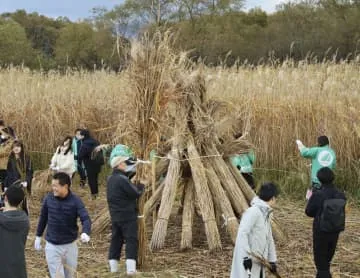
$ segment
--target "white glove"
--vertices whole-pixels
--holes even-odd
[[[28,184],[27,183],[26,181],[22,182],[21,183],[22,187],[26,188]]]
[[[40,251],[41,251],[42,247],[41,246],[41,237],[38,236],[37,235],[34,243],[34,246],[35,250]]]
[[[298,139],[297,138],[296,143],[297,145],[299,150],[300,150],[305,147],[303,143]]]
[[[90,236],[85,233],[82,233],[80,237],[81,242],[84,243],[88,243],[90,240]]]

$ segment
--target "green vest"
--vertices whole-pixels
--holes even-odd
[[[302,157],[312,159],[311,176],[311,180],[313,183],[320,184],[320,183],[317,177],[317,173],[321,168],[326,167],[331,168],[329,169],[334,169],[336,165],[336,156],[334,150],[327,145],[325,146],[319,147],[303,148],[300,152],[300,153]]]
[[[250,151],[249,153],[238,155],[231,157],[231,163],[236,167],[240,169],[241,173],[252,173],[253,171],[253,166],[255,159],[255,155],[253,151]]]

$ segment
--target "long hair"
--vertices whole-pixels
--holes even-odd
[[[68,147],[64,153],[66,156],[70,150],[71,151],[73,152],[72,147],[72,137],[70,136],[66,136],[62,142],[63,143],[59,146],[58,151],[57,153],[60,154],[61,150],[61,146],[63,146],[66,141],[69,140],[69,142],[70,142]]]
[[[19,140],[15,140],[12,145],[12,149],[10,154],[9,156],[9,160],[16,160],[16,156],[13,150],[14,147],[20,147],[21,149],[21,153],[20,151],[19,158],[20,162],[25,169],[26,165],[26,158],[25,151],[23,143]]]

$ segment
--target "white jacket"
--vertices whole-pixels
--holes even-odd
[[[277,260],[275,246],[273,238],[270,219],[272,210],[268,204],[257,197],[255,197],[251,203],[251,207],[246,210],[243,215],[240,223],[235,246],[234,250],[231,273],[231,278],[247,278],[248,275],[243,265],[243,259],[247,257],[251,258],[253,263],[251,272],[252,276],[250,277],[260,277],[260,273],[262,268],[260,263],[256,259],[251,256],[252,253],[264,258],[270,262],[276,262]],[[263,268],[263,277],[265,278],[265,272]]]
[[[76,169],[75,168],[74,154],[70,149],[66,155],[62,150],[59,154],[59,148],[61,147],[58,147],[51,160],[51,163],[50,168],[56,171],[57,172],[63,172],[67,173],[71,178]]]

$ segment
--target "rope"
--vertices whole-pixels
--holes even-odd
[[[221,215],[224,221],[223,226],[222,224],[222,228],[227,226],[229,221],[236,220],[238,219],[235,217],[226,217],[225,214],[223,214]]]
[[[156,156],[153,157],[157,158],[169,160],[173,160],[181,162],[184,161],[196,160],[198,159],[214,157],[222,157],[222,155],[221,154],[215,155],[197,156],[199,157],[184,159],[179,159],[172,157],[169,153],[169,155],[165,157],[161,156],[154,155]]]

